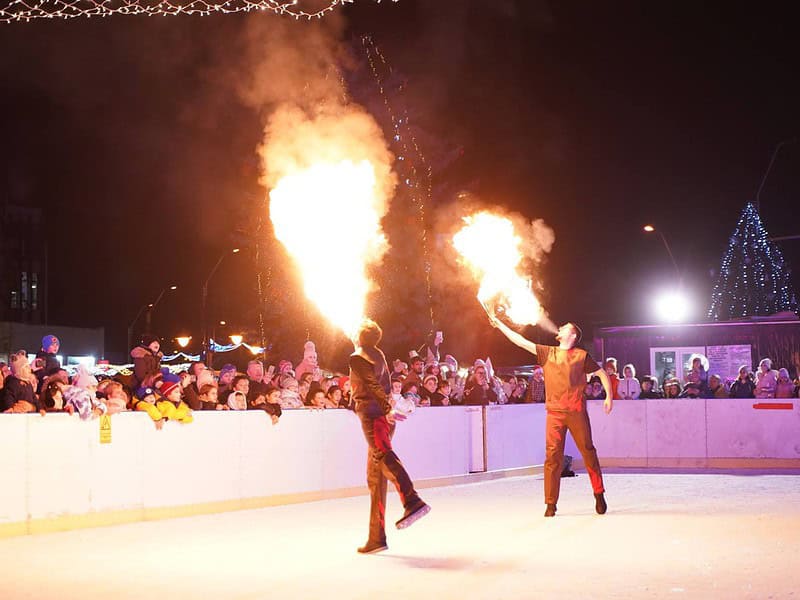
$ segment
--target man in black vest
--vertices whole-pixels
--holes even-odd
[[[366,320],[360,328],[355,341],[355,351],[349,358],[351,394],[368,446],[367,482],[370,492],[370,513],[369,536],[366,544],[357,550],[361,553],[376,553],[387,549],[385,530],[385,509],[387,493],[387,478],[395,485],[405,510],[402,518],[395,523],[398,529],[406,528],[430,511],[430,507],[419,497],[408,474],[391,446],[396,420],[405,418],[394,413],[389,402],[390,382],[390,373],[384,354],[377,346],[382,336],[382,330],[374,321]]]

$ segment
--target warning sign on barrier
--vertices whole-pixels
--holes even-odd
[[[100,444],[108,444],[112,441],[111,418],[109,415],[101,415],[99,420],[100,432]]]

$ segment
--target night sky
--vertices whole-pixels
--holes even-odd
[[[491,203],[543,220],[555,230],[556,244],[541,271],[545,303],[555,321],[576,320],[586,325],[652,322],[650,298],[672,282],[673,268],[659,238],[641,233],[642,224],[653,223],[664,231],[697,304],[694,319],[704,318],[721,255],[745,202],[753,200],[776,143],[800,135],[800,59],[788,3],[729,3],[701,6],[693,2],[587,2],[402,0],[397,3],[361,0],[341,11],[348,21],[342,39],[357,61],[358,37],[368,32],[406,83],[403,98],[429,149],[439,196],[427,208],[432,220],[454,210],[453,194],[464,189]],[[164,297],[153,317],[154,329],[166,338],[187,331],[199,339],[200,285],[225,249],[252,243],[254,215],[265,210],[255,149],[262,137],[264,117],[238,99],[236,75],[246,68],[240,41],[249,19],[274,20],[275,16],[255,14],[168,18],[114,17],[102,20],[37,22],[0,26],[2,195],[11,202],[42,207],[50,246],[50,321],[56,324],[107,327],[107,355],[121,356],[127,323],[169,283],[180,288]],[[238,329],[254,328],[255,266],[253,249],[225,259],[210,288],[210,319],[225,319]],[[761,195],[761,214],[773,236],[800,235],[796,209],[800,188],[800,142],[783,147]],[[488,327],[475,303],[469,341],[458,347],[459,331],[450,331],[446,299],[438,324],[452,344],[443,348],[465,360],[492,352],[500,363],[527,360]],[[788,259],[800,270],[800,239],[780,243]],[[470,297],[475,291],[434,281],[445,297]],[[268,243],[267,263],[287,260]],[[300,359],[302,339],[283,352]],[[439,160],[443,147],[456,150],[455,158]],[[544,332],[528,329],[529,336],[545,341]],[[305,24],[297,23],[299,45]]]

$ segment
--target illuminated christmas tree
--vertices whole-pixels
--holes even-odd
[[[756,208],[752,203],[748,203],[743,211],[723,257],[720,272],[712,294],[708,317],[714,320],[729,320],[734,318],[770,315],[784,311],[797,311],[796,295],[791,285],[791,270],[778,246],[770,240]]]

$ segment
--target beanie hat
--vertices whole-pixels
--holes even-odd
[[[346,383],[350,381],[350,378],[347,376],[343,376],[338,378],[337,384],[340,389],[344,392],[344,388]]]
[[[180,386],[179,382],[175,381],[165,381],[162,385],[159,391],[160,391],[161,395],[166,398],[172,391]]]
[[[155,389],[150,387],[141,387],[136,390],[135,395],[137,399],[142,400],[147,396],[151,395],[155,395],[156,393]]]
[[[438,378],[434,375],[432,374],[428,374],[430,375],[425,376],[423,380],[423,386],[429,380],[433,380],[438,382]]]
[[[60,344],[59,340],[56,336],[52,335],[47,335],[42,338],[42,350],[46,350],[54,344]]]
[[[223,365],[221,369],[220,370],[220,377],[221,377],[225,374],[231,372],[235,374],[237,372],[237,368],[234,364],[226,363],[228,364]]]
[[[423,360],[420,356],[416,350],[413,350],[409,352],[409,362],[412,364],[419,361],[419,362],[423,362]]]
[[[287,365],[291,371],[293,368],[292,362],[285,359],[282,360],[278,362],[278,373],[282,373]]]

